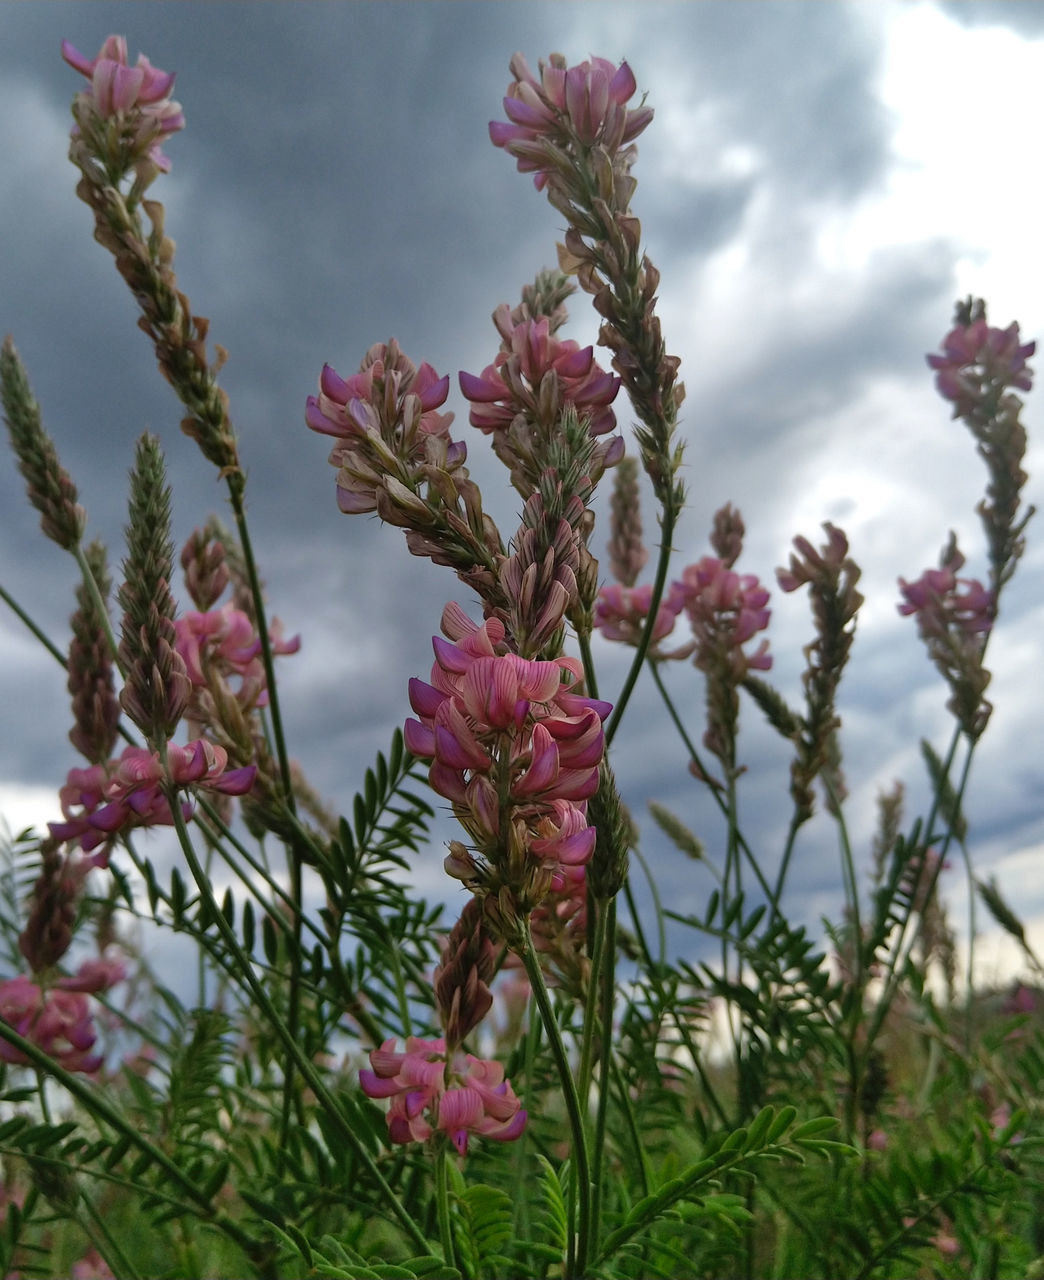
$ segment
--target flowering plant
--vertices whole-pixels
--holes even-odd
[[[98,240],[131,288],[161,371],[185,408],[182,427],[225,483],[235,528],[207,517],[183,544],[180,613],[165,453],[154,435],[140,438],[133,467],[116,634],[106,547],[84,541],[86,512],[47,432],[12,340],[0,352],[4,419],[44,533],[79,565],[71,644],[59,649],[4,590],[3,597],[65,667],[79,764],[56,783],[63,819],[12,841],[5,878],[9,974],[0,975],[0,1148],[5,1160],[0,1271],[54,1275],[75,1247],[74,1274],[127,1276],[590,1277],[1028,1273],[1035,1263],[1044,1049],[1030,986],[1020,986],[1012,1018],[983,1019],[980,994],[957,974],[955,936],[937,885],[954,852],[996,921],[1018,939],[1035,978],[1042,967],[998,887],[975,880],[963,808],[970,764],[990,718],[986,650],[1025,543],[1022,401],[1035,348],[969,300],[929,367],[986,462],[986,580],[958,576],[966,561],[951,537],[937,567],[898,587],[948,691],[954,734],[944,755],[925,747],[933,789],[928,813],[904,827],[901,786],[884,794],[864,892],[846,812],[838,694],[863,600],[847,534],[829,522],[821,545],[799,535],[775,582],[784,594],[807,589],[813,621],[797,708],[771,682],[771,591],[755,573],[737,571],[747,530],[731,503],[716,512],[706,555],[678,570],[671,557],[686,498],[679,416],[685,392],[656,315],[660,274],[642,250],[634,200],[637,140],[654,120],[628,63],[510,60],[512,80],[490,135],[567,222],[558,264],[492,313],[500,347],[480,374],[458,372],[476,446],[486,436],[523,503],[518,528],[504,538],[468,469],[468,441],[451,435],[450,377],[407,357],[395,339],[373,345],[347,377],[326,363],[302,411],[307,428],[332,440],[336,508],[402,528],[409,551],[457,574],[473,605],[446,604],[428,679],[403,679],[404,727],[365,775],[347,820],[322,803],[290,756],[275,661],[308,646],[270,619],[246,513],[247,478],[205,320],[178,286],[163,206],[147,194],[172,163],[161,149],[186,123],[168,75],[111,35],[93,60],[64,43],[63,58],[88,81],[75,98],[70,153]],[[715,880],[698,915],[639,901],[630,870],[647,865],[610,758],[643,672],[661,700],[693,782],[722,815],[703,839],[661,803],[649,807],[662,833]],[[753,709],[784,742],[789,769],[782,848],[775,858],[745,838],[741,722]],[[845,909],[821,943],[788,916],[790,868],[818,803],[837,831]],[[145,922],[187,936],[199,957],[197,1002],[153,977],[131,929]],[[425,902],[409,883],[439,798],[457,824],[443,861],[456,912]],[[591,296],[612,371],[561,330],[576,289]],[[612,481],[607,577],[595,553],[596,487]],[[691,665],[706,702],[700,744],[676,692]],[[660,539],[650,580],[639,505],[643,482],[657,503]],[[608,700],[605,656],[624,645],[628,672]],[[173,831],[175,864],[148,840],[155,827]],[[618,422],[634,412],[634,457]],[[667,925],[687,940],[669,955]]]

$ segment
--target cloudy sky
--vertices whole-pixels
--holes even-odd
[[[740,568],[770,581],[796,532],[814,536],[827,518],[847,530],[867,598],[843,698],[852,837],[865,866],[877,792],[898,777],[923,798],[917,739],[947,743],[946,693],[896,604],[896,581],[933,565],[950,528],[957,530],[973,576],[986,576],[975,506],[985,481],[970,438],[935,395],[923,357],[947,330],[956,296],[985,295],[994,324],[1018,319],[1029,338],[1044,332],[1039,192],[1030,150],[1044,83],[1044,6],[1018,3],[516,3],[2,4],[0,9],[0,193],[0,331],[14,334],[63,460],[89,513],[89,535],[106,538],[118,561],[133,442],[145,427],[162,436],[175,492],[176,541],[225,503],[212,470],[178,431],[179,404],[158,376],[129,294],[92,234],[65,152],[75,75],[58,57],[63,36],[91,57],[110,31],[172,71],[189,126],[166,147],[175,167],[153,187],[178,245],[179,282],[231,356],[223,373],[249,474],[249,509],[272,608],[304,640],[301,655],[282,664],[291,748],[325,796],[347,806],[365,767],[407,714],[406,679],[431,667],[430,639],[447,598],[468,599],[450,572],[408,556],[399,531],[338,513],[325,441],[303,427],[303,407],[324,361],[350,374],[370,344],[396,335],[408,355],[453,375],[457,435],[469,436],[470,464],[505,535],[515,530],[518,503],[456,392],[456,371],[480,372],[497,350],[489,313],[554,258],[562,220],[488,141],[486,121],[499,116],[510,55],[627,58],[657,117],[640,142],[635,204],[650,257],[662,271],[661,313],[669,350],[681,355],[690,504],[677,539],[677,569],[704,554],[711,513],[727,499],[742,508],[749,534]],[[990,650],[995,716],[976,760],[969,803],[974,858],[1030,919],[1044,925],[1044,689],[1038,672],[1044,619],[1044,542],[1036,526]],[[9,612],[0,609],[0,807],[12,828],[56,816],[54,794],[74,758],[63,676]],[[717,853],[722,831],[680,757],[650,682],[641,684],[619,744],[616,767],[664,889],[678,910],[700,910],[710,879],[663,844],[642,813],[650,795],[678,811]],[[71,561],[41,537],[13,464],[0,470],[0,582],[63,644],[75,578]],[[785,819],[786,758],[749,711],[744,731],[746,824],[770,868]],[[836,844],[828,824],[816,824],[799,849],[790,886],[796,915],[839,914]],[[773,597],[774,681],[795,702],[809,628],[803,599]],[[703,690],[691,667],[668,673],[680,707],[699,736]],[[1042,411],[1031,395],[1028,499],[1041,505]],[[451,898],[436,842],[416,873],[425,890]],[[626,657],[598,647],[603,697],[620,687]],[[569,336],[593,342],[598,325],[582,298],[575,299]],[[956,867],[948,876],[958,924],[966,901]]]

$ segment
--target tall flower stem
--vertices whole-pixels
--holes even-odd
[[[102,597],[95,577],[87,560],[81,543],[77,543],[72,551],[82,575],[83,580],[94,604],[98,620],[102,628],[117,668],[121,674],[125,674],[120,662],[118,642],[113,631],[108,607]]]
[[[244,506],[245,479],[239,470],[228,473],[227,482],[251,593],[269,700],[269,714],[282,783],[283,801],[290,815],[296,818],[296,809],[271,645],[261,586]],[[296,1040],[300,1016],[300,990],[302,969],[303,859],[295,841],[289,841],[287,847],[290,876],[290,893],[293,904],[292,922],[293,927],[287,1013],[289,1034]],[[281,1146],[285,1149],[288,1143],[293,1109],[294,1079],[293,1064],[288,1061],[284,1075],[281,1132]]]
[[[436,1191],[437,1213],[442,1249],[446,1265],[456,1267],[456,1256],[450,1212],[448,1181],[448,1144],[444,1135],[439,1134],[435,1156]]]
[[[176,792],[172,789],[168,797],[179,842],[202,899],[207,905],[225,944],[235,961],[239,972],[261,1012],[283,1044],[289,1057],[357,1158],[377,1184],[388,1206],[414,1244],[427,1253],[429,1245],[416,1223],[398,1198],[301,1047],[288,1025],[280,1016],[267,992],[255,974],[251,958],[247,956],[222,911],[193,846],[181,811]]]
[[[675,707],[672,698],[663,682],[657,663],[650,663],[650,671],[663,700],[669,715],[684,744],[692,762],[704,777],[708,776],[704,769],[698,753]],[[779,915],[779,884],[774,891],[769,885],[754,854],[740,831],[736,830],[736,839],[754,874],[759,886],[773,910],[774,915]],[[729,814],[728,805],[716,788],[710,787],[710,791],[720,811],[728,820]]]
[[[607,747],[611,744],[619,725],[651,645],[660,604],[665,588],[671,555],[673,551],[672,542],[676,517],[675,503],[669,501],[664,504],[661,522],[661,540],[654,583],[645,625],[630,668],[620,693],[614,703],[614,709],[606,726],[605,737]]]
[[[533,946],[528,920],[522,920],[521,955],[542,1019],[559,1077],[572,1135],[577,1207],[576,1233],[571,1232],[568,1244],[568,1254],[562,1280],[581,1280],[586,1276],[591,1243],[591,1176],[585,1124],[576,1084],[537,955]]]
[[[64,669],[67,664],[67,658],[58,647],[23,609],[1,584],[0,587],[0,598],[31,633]]]

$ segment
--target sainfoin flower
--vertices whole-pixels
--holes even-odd
[[[48,824],[52,837],[62,841],[77,840],[85,853],[115,838],[120,832],[138,827],[173,824],[174,820],[163,786],[165,775],[157,753],[138,747],[127,747],[118,759],[84,769],[72,769],[59,795],[65,822]],[[256,766],[227,770],[227,753],[223,748],[200,739],[183,746],[168,744],[167,754],[171,780],[176,787],[196,786],[226,794],[243,795],[251,788],[256,774]],[[183,802],[183,815],[191,815],[191,804]]]
[[[201,612],[191,611],[175,620],[175,647],[185,663],[186,671],[193,688],[207,688],[209,671],[226,679],[238,679],[237,700],[247,709],[267,705],[268,697],[260,641],[250,617],[230,603],[219,608]],[[274,620],[270,632],[270,643],[273,654],[294,654],[300,649],[300,636],[283,641],[278,620]]]
[[[136,135],[145,152],[161,171],[170,171],[170,161],[159,149],[159,137],[182,129],[185,123],[180,104],[169,99],[176,75],[153,67],[146,55],[140,55],[135,66],[129,66],[126,39],[112,34],[105,41],[96,57],[90,60],[66,40],[61,43],[62,56],[67,63],[90,81],[90,89],[78,96],[78,105],[105,119],[124,118]]]
[[[628,588],[613,583],[600,588],[594,612],[594,626],[608,639],[634,645],[639,643],[646,623],[652,598],[652,584]],[[671,634],[685,602],[685,593],[680,584],[675,583],[660,602],[652,635],[653,644]]]
[[[371,1099],[392,1099],[386,1119],[391,1142],[427,1141],[435,1132],[444,1132],[462,1156],[467,1153],[470,1134],[498,1141],[512,1141],[523,1133],[527,1116],[499,1064],[457,1051],[447,1057],[445,1039],[429,1040],[409,1036],[404,1053],[395,1052],[395,1039],[389,1039],[369,1054],[372,1068],[360,1070],[360,1086]]]
[[[762,640],[753,654],[746,653],[741,647],[769,625],[770,611],[766,607],[770,595],[754,575],[740,575],[725,567],[721,560],[708,556],[684,569],[679,585],[696,643],[694,664],[704,671],[714,667],[728,671],[736,682],[741,681],[750,669],[768,670],[772,663],[767,640]]]
[[[406,721],[405,741],[412,754],[431,760],[430,783],[437,792],[451,800],[456,815],[495,875],[490,887],[506,883],[527,898],[534,886],[514,883],[520,860],[528,860],[527,877],[543,864],[548,874],[537,899],[548,889],[559,890],[578,877],[594,846],[595,831],[585,823],[585,801],[597,790],[604,743],[602,723],[611,705],[573,693],[583,673],[578,661],[565,657],[547,661],[528,660],[506,651],[504,625],[494,617],[476,627],[457,606],[448,605],[443,616],[443,631],[454,643],[435,637],[431,683],[410,680],[410,702],[419,719]],[[452,873],[470,879],[455,862]]]
[[[502,103],[509,122],[490,121],[489,132],[492,142],[516,158],[519,172],[535,173],[535,186],[542,190],[555,166],[555,153],[570,146],[575,141],[588,148],[597,144],[610,154],[634,140],[649,124],[653,115],[652,108],[627,109],[626,104],[633,96],[638,85],[626,61],[617,67],[604,58],[594,58],[569,68],[561,55],[553,54],[547,63],[540,62],[540,79],[533,74],[522,54],[516,53],[509,64],[514,78]]]
[[[594,359],[593,346],[581,348],[575,341],[558,339],[551,332],[548,317],[528,318],[513,326],[506,304],[495,311],[494,320],[503,338],[502,350],[479,377],[462,371],[459,376],[461,391],[472,404],[468,421],[486,434],[509,427],[519,413],[550,428],[564,405],[571,404],[581,417],[587,416],[591,436],[608,433],[617,425],[611,406],[619,390],[620,378],[601,369]],[[555,396],[543,384],[547,378],[554,378]]]
[[[357,374],[344,379],[328,364],[323,367],[317,396],[307,398],[305,420],[310,429],[337,438],[329,460],[338,470],[337,493],[340,509],[349,514],[375,511],[378,507],[378,493],[387,477],[403,482],[410,479],[412,470],[430,460],[431,442],[437,442],[436,459],[449,467],[465,462],[466,445],[450,440],[449,427],[454,415],[436,412],[448,397],[449,376],[440,377],[427,362],[415,367],[393,340],[370,348]]]
[[[943,340],[943,354],[926,355],[927,364],[936,371],[936,384],[941,396],[955,403],[955,412],[962,414],[973,408],[982,399],[986,383],[1028,391],[1032,385],[1032,372],[1026,365],[1027,358],[1035,352],[1036,342],[1021,343],[1019,323],[1014,323],[1005,329],[989,326],[983,315],[964,325],[956,325]]]
[[[905,616],[916,615],[920,631],[926,638],[943,634],[951,628],[973,635],[988,632],[992,627],[994,602],[992,593],[978,580],[956,577],[956,569],[964,563],[962,557],[940,568],[926,570],[920,578],[911,583],[899,578],[899,585],[904,600],[898,605],[898,612]]]
[[[100,959],[85,963],[78,974],[46,989],[22,974],[0,983],[0,1019],[56,1060],[68,1071],[91,1073],[102,1064],[102,1056],[91,1052],[96,1042],[96,1034],[86,993],[106,990],[124,977],[122,964]],[[21,1052],[0,1037],[0,1061],[25,1065],[30,1060]]]

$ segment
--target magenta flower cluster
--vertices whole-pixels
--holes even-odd
[[[372,1070],[360,1070],[360,1084],[371,1099],[392,1099],[386,1119],[391,1142],[427,1141],[435,1132],[444,1132],[461,1156],[466,1155],[471,1134],[498,1141],[512,1141],[521,1135],[528,1116],[504,1076],[503,1068],[498,1062],[479,1059],[459,1051],[448,1054],[445,1039],[429,1040],[409,1036],[404,1053],[395,1053],[395,1041],[391,1038],[369,1054]]]
[[[203,612],[191,611],[175,620],[175,648],[182,658],[191,684],[196,689],[208,688],[208,672],[214,672],[226,680],[231,679],[239,681],[235,694],[238,702],[246,710],[267,705],[268,697],[264,667],[261,657],[262,646],[252,621],[246,613],[230,604]],[[273,654],[282,655],[297,653],[301,643],[299,635],[283,641],[279,620],[274,620],[270,629],[270,643]]]
[[[125,977],[122,963],[98,958],[84,962],[77,974],[59,980],[47,989],[22,974],[0,983],[0,1019],[61,1064],[67,1071],[90,1073],[96,1071],[103,1061],[100,1055],[92,1053],[97,1038],[87,994],[107,990]],[[30,1060],[19,1050],[0,1038],[0,1061],[24,1065]]]
[[[629,109],[626,105],[636,91],[637,83],[626,61],[615,67],[610,61],[597,57],[567,69],[562,58],[553,54],[549,63],[541,63],[539,80],[531,71],[524,57],[516,52],[509,65],[514,78],[502,103],[509,122],[490,122],[489,132],[492,142],[516,158],[518,171],[534,173],[536,189],[542,189],[556,166],[556,151],[576,142],[588,148],[598,145],[611,154],[634,140],[649,124],[653,115],[652,108]]]
[[[486,367],[480,377],[464,372],[459,373],[460,389],[473,406],[468,421],[487,434],[508,428],[521,410],[537,422],[547,416],[545,402],[549,400],[556,417],[561,405],[572,405],[580,416],[587,416],[591,436],[606,434],[616,427],[616,418],[610,407],[620,388],[620,378],[603,370],[594,359],[593,346],[581,347],[574,341],[555,338],[548,317],[528,318],[513,326],[509,307],[503,303],[494,313],[494,322],[504,342],[493,364]],[[542,395],[541,388],[547,378],[555,378],[557,395]],[[624,441],[620,440],[617,456],[622,456]]]
[[[920,578],[910,583],[900,577],[899,584],[903,599],[898,608],[899,614],[916,617],[921,634],[927,638],[944,636],[951,630],[973,636],[988,632],[992,627],[994,608],[994,595],[979,580],[958,577],[956,572],[964,563],[963,556],[957,551],[942,568],[926,570]]]
[[[394,342],[374,345],[368,352],[358,373],[344,379],[328,364],[321,370],[319,396],[307,398],[305,421],[312,430],[338,438],[328,461],[338,469],[337,496],[340,509],[347,514],[372,512],[378,509],[378,490],[406,468],[428,461],[429,442],[439,441],[440,462],[451,467],[464,464],[467,446],[451,440],[448,429],[454,415],[437,413],[449,394],[449,376],[440,377],[427,362],[415,367]],[[407,472],[400,478],[407,482],[412,478]]]
[[[140,55],[135,66],[129,66],[126,40],[123,36],[110,35],[95,58],[89,59],[67,41],[62,42],[62,56],[67,63],[90,81],[90,88],[77,97],[78,104],[104,119],[124,119],[130,124],[141,151],[163,172],[169,172],[170,160],[159,150],[159,139],[183,128],[185,123],[180,104],[169,99],[176,75],[153,67],[146,55]]]
[[[559,891],[583,878],[583,866],[593,850],[596,832],[586,821],[586,801],[597,789],[604,744],[603,722],[611,705],[570,692],[583,678],[579,661],[566,657],[545,661],[528,660],[506,650],[504,623],[493,617],[476,627],[455,604],[445,607],[442,628],[451,641],[434,636],[435,661],[429,683],[410,679],[410,703],[419,719],[406,721],[405,740],[411,753],[431,761],[430,785],[453,803],[455,815],[490,863],[502,857],[505,843],[522,848],[551,870],[550,889]]]
[[[594,612],[594,625],[607,639],[638,646],[651,606],[653,589],[651,584],[627,587],[616,584],[610,584],[600,589]],[[651,638],[653,644],[664,638],[672,632],[685,603],[685,592],[681,584],[676,582],[671,587],[659,604]]]
[[[770,623],[769,593],[754,575],[739,575],[717,557],[707,556],[683,570],[681,578],[671,584],[659,606],[651,640],[655,643],[671,633],[678,617],[684,612],[689,620],[694,642],[662,657],[691,657],[699,669],[727,675],[731,683],[739,683],[750,670],[769,670],[773,661],[765,638],[751,654],[742,647]],[[625,588],[613,583],[600,589],[593,622],[606,638],[637,646],[651,606],[652,586]]]
[[[136,828],[173,824],[174,818],[163,787],[167,777],[157,752],[134,746],[126,748],[119,758],[102,765],[71,769],[59,795],[65,822],[48,824],[52,837],[61,841],[77,841],[85,853],[105,844],[105,848],[95,859],[94,865],[107,865],[109,843],[120,833]],[[242,795],[250,790],[256,774],[256,766],[227,770],[227,751],[200,738],[183,746],[167,744],[169,778],[175,787],[195,786],[225,794]],[[191,813],[191,805],[185,802],[182,809],[186,817]]]
[[[981,317],[966,325],[956,325],[943,340],[943,355],[929,354],[926,358],[928,365],[936,371],[936,386],[941,395],[955,404],[955,414],[963,417],[981,404],[987,386],[1010,387],[1028,392],[1032,385],[1032,372],[1026,365],[1026,359],[1035,352],[1036,342],[1020,343],[1019,325],[1015,322],[1005,329],[989,326],[985,318]]]

